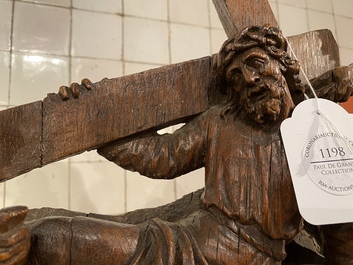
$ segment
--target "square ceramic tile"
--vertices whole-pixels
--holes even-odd
[[[320,11],[331,13],[333,12],[332,7],[333,7],[332,0],[307,0],[307,8],[315,10]]]
[[[124,11],[125,15],[127,15],[139,17],[148,18],[160,20],[167,20],[168,18],[168,13],[167,0],[129,0],[124,2]]]
[[[101,58],[107,59],[120,60],[122,52],[122,18],[118,15],[97,13],[77,10],[73,10],[72,48],[72,55],[80,57]]]
[[[288,4],[296,7],[300,7],[305,8],[306,6],[306,0],[294,0],[296,1],[290,0],[277,0],[278,4]]]
[[[310,31],[320,29],[330,29],[335,36],[335,31],[336,27],[335,26],[335,22],[333,14],[320,12],[316,11],[308,10],[308,15],[309,29]]]
[[[124,170],[110,162],[96,162],[92,163],[71,163],[70,174],[71,174],[70,195],[70,209],[76,211],[106,214],[114,214],[123,213],[125,210],[125,185]]]
[[[70,11],[67,9],[50,6],[38,5],[38,4],[18,2],[16,0],[15,5],[13,43],[13,47],[15,51],[34,52],[46,53],[60,55],[69,55],[70,23]]]
[[[57,93],[60,86],[69,84],[69,58],[52,57],[39,55],[14,53],[12,57],[12,69],[10,95],[10,105],[17,105],[44,99],[48,93]]]
[[[10,50],[11,36],[11,31],[12,11],[12,2],[10,1],[0,1],[0,8],[1,12],[0,19],[0,50],[8,51]]]
[[[203,0],[169,0],[170,20],[172,22],[180,23],[205,27],[209,27],[208,12],[208,2]]]
[[[224,30],[218,29],[212,29],[211,32],[211,42],[212,40],[211,53],[213,54],[218,53],[220,49],[223,44],[227,39],[227,36]]]
[[[127,75],[141,72],[152,69],[160,67],[162,67],[162,65],[147,64],[137,63],[126,62],[125,65],[125,73],[123,74]]]
[[[83,78],[88,78],[93,82],[97,82],[105,78],[113,78],[118,77],[123,75],[122,61],[118,61],[99,59],[76,58],[72,58],[71,65],[71,82],[75,82],[80,83]]]
[[[127,211],[131,211],[137,209],[155,207],[169,203],[175,200],[175,191],[174,193],[175,184],[173,180],[159,180],[149,179],[137,173],[126,171],[127,175],[126,179],[127,183],[127,203]]]
[[[345,65],[349,65],[353,63],[353,49],[347,49],[341,48],[340,51],[340,62],[342,66]]]
[[[335,16],[337,35],[338,43],[340,47],[345,48],[353,49],[353,19],[339,16]]]
[[[205,177],[204,168],[203,168],[196,170],[189,173],[176,179],[176,188],[177,200],[185,195],[204,187],[205,183],[204,179]]]
[[[180,62],[202,57],[207,56],[211,54],[209,29],[192,26],[177,24],[171,24],[170,28],[171,32],[171,55],[172,63]]]
[[[52,5],[67,7],[70,7],[71,5],[71,1],[69,0],[21,0],[27,2],[40,3]]]
[[[129,17],[124,17],[124,59],[130,61],[157,64],[169,64],[168,32],[168,24],[165,22]]]
[[[223,29],[223,27],[218,15],[218,14],[212,0],[210,0],[209,3],[210,21],[210,27],[212,28]]]
[[[102,1],[94,0],[73,0],[73,7],[75,8],[88,10],[104,12],[115,13],[122,13],[122,0],[106,0]]]
[[[333,2],[333,6],[334,12],[335,14],[348,17],[353,18],[353,1],[351,0],[332,0]]]
[[[287,5],[280,4],[278,5],[279,19],[279,24],[283,32],[286,36],[290,36],[300,34],[308,31],[309,30],[306,10],[302,8],[299,8]]]
[[[6,182],[5,206],[22,205],[28,206],[30,208],[52,207],[59,208],[68,208],[68,191],[69,169],[67,160],[54,163],[39,169],[37,169]]]
[[[9,81],[10,53],[8,52],[1,52],[0,50],[0,105],[7,105],[8,103]]]

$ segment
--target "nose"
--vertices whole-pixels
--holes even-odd
[[[246,68],[244,68],[242,72],[243,73],[244,79],[247,85],[254,85],[258,82],[260,81],[260,76],[258,72],[254,70]]]

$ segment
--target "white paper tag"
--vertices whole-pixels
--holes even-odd
[[[344,109],[337,104],[327,100],[321,99],[310,99],[303,102],[298,105],[293,112],[292,117],[284,121],[281,126],[281,133],[291,174],[297,200],[300,212],[304,219],[310,223],[317,225],[349,222],[353,222],[353,115],[348,114]],[[323,115],[317,114],[318,106]]]

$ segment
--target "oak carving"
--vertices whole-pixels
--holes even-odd
[[[279,264],[291,261],[286,258],[286,247],[304,228],[304,222],[299,213],[279,130],[280,123],[290,116],[295,106],[303,100],[307,88],[299,79],[299,63],[287,53],[287,42],[277,28],[265,26],[252,26],[244,29],[237,37],[228,39],[214,58],[213,77],[214,87],[225,96],[225,101],[221,104],[213,106],[188,122],[173,134],[159,135],[155,132],[147,132],[134,137],[110,143],[98,149],[98,153],[123,168],[135,171],[152,179],[172,179],[201,167],[205,167],[205,187],[173,203],[153,209],[140,210],[120,216],[109,216],[79,213],[54,209],[30,210],[25,221],[26,208],[3,209],[0,213],[0,264],[228,264]],[[352,224],[316,227],[314,233],[320,233],[325,240],[325,257],[330,264],[353,264],[353,228]],[[341,67],[332,70],[315,79],[313,83],[318,96],[335,101],[345,101],[353,93],[352,67]],[[59,94],[62,99],[79,98],[82,91],[93,89],[90,80],[83,80],[82,85],[74,84],[70,87],[60,87]],[[294,250],[289,247],[289,257]]]

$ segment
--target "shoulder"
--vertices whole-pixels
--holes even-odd
[[[221,118],[223,114],[225,107],[224,105],[214,105],[216,106],[212,106],[207,110],[200,115],[201,118],[205,119],[214,120],[221,119]]]

